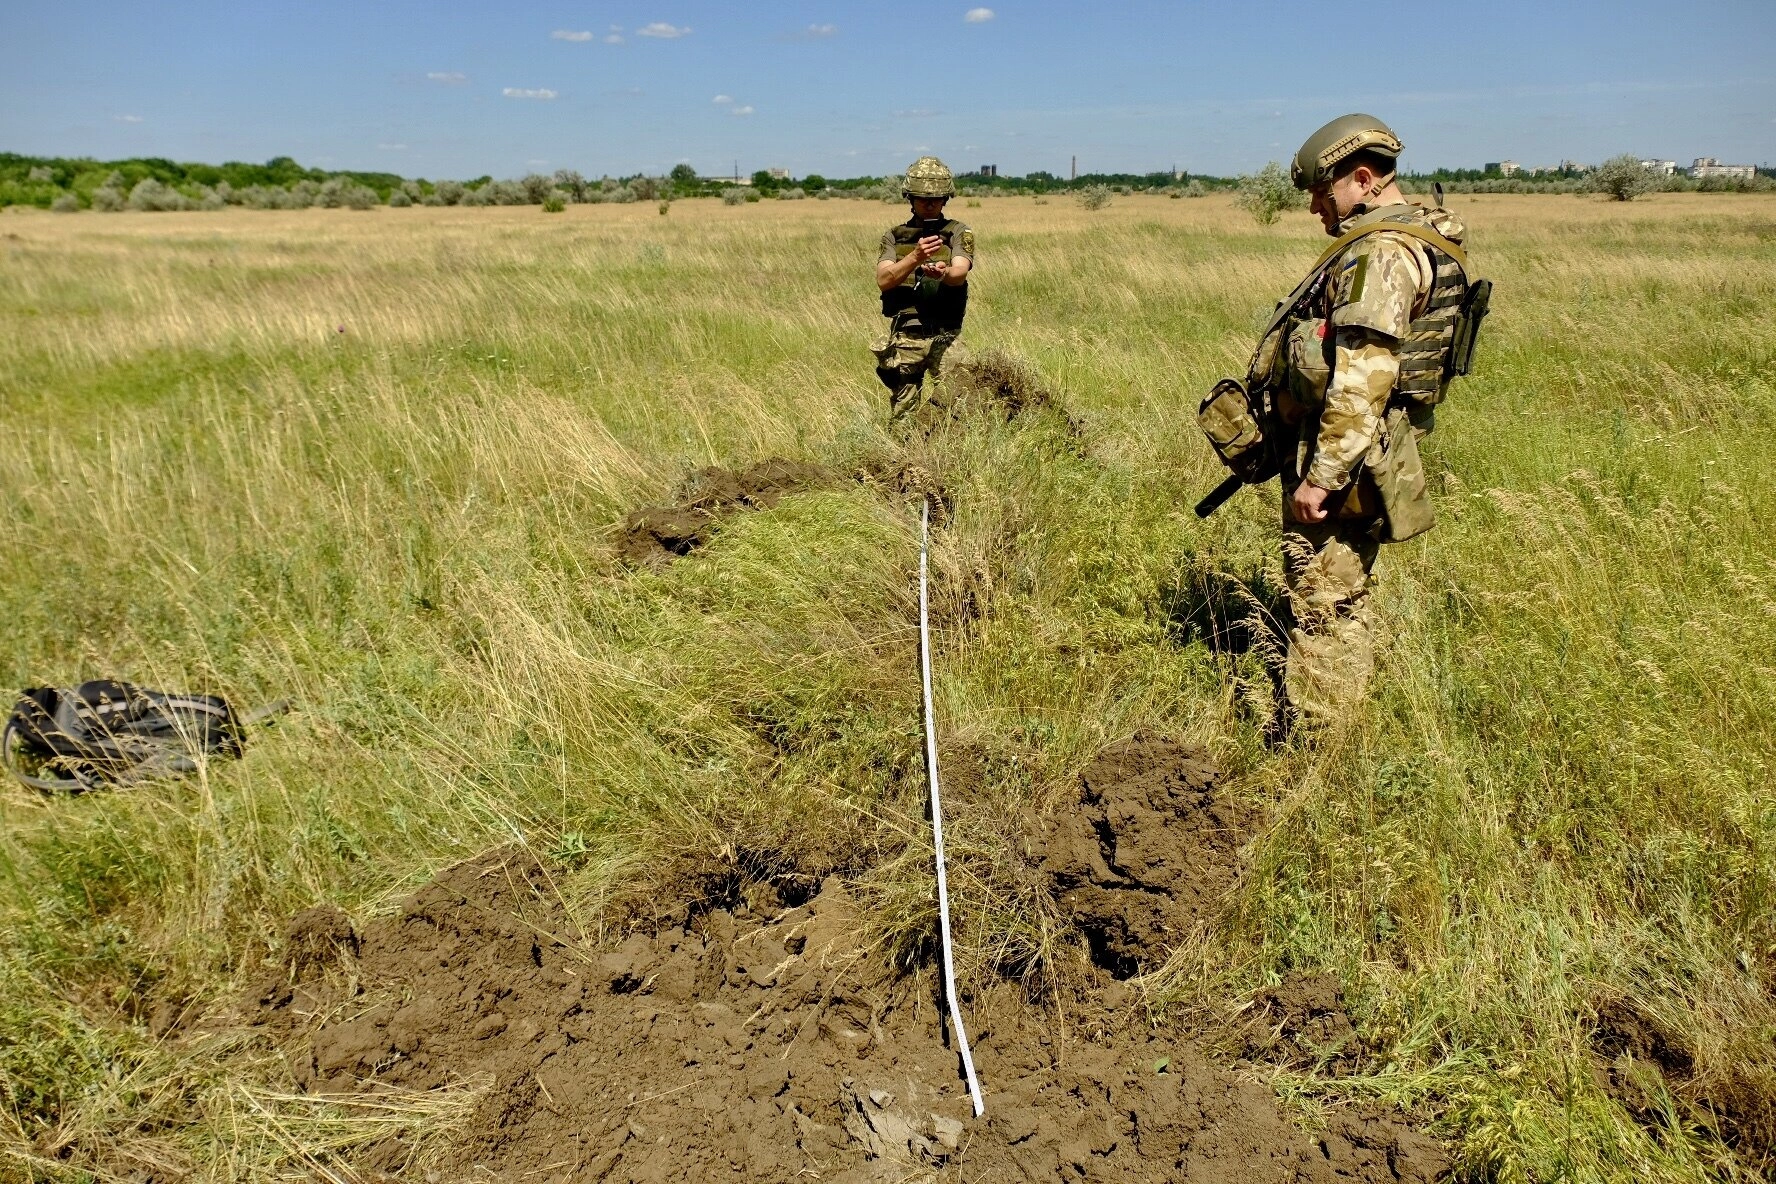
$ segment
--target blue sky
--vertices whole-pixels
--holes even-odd
[[[1182,169],[1228,175],[1287,157],[1313,127],[1348,110],[1369,110],[1390,121],[1405,140],[1408,167],[1469,166],[1509,157],[1525,164],[1596,160],[1626,150],[1680,161],[1707,154],[1733,163],[1776,161],[1776,0],[1503,2],[1404,6],[1257,1],[1240,4],[1003,0],[877,4],[800,0],[741,5],[682,0],[552,3],[287,2],[132,4],[109,0],[5,0],[0,5],[0,149],[36,154],[260,160],[283,154],[320,167],[378,169],[429,177],[508,176],[567,167],[592,175],[661,172],[684,160],[707,174],[775,166],[833,176],[895,173],[916,155],[934,151],[962,170],[993,162],[1005,173],[1065,172],[1074,153],[1082,172]]]

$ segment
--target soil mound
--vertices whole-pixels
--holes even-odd
[[[1683,1035],[1633,1000],[1613,998],[1598,1004],[1598,1024],[1591,1037],[1594,1081],[1622,1105],[1639,1124],[1657,1130],[1669,1123],[1667,1096],[1676,1100],[1686,1119],[1712,1130],[1745,1159],[1767,1173],[1776,1170],[1776,1076],[1750,1058],[1730,1062],[1715,1074],[1701,1073],[1697,1057]]]
[[[1018,355],[1002,351],[989,350],[951,365],[946,374],[946,383],[958,393],[960,401],[965,404],[978,402],[999,409],[1006,419],[1014,418],[1022,412],[1055,404],[1055,396],[1030,362]]]
[[[786,494],[833,483],[834,475],[822,466],[773,457],[738,471],[714,466],[691,471],[681,482],[670,505],[642,506],[626,515],[619,533],[618,554],[626,561],[638,563],[662,563],[687,554],[708,541],[719,518],[735,510],[771,508]]]
[[[317,982],[282,977],[259,992],[258,1024],[284,1048],[302,1088],[335,1093],[491,1080],[438,1177],[557,1181],[823,1180],[862,1184],[920,1178],[1020,1181],[1432,1181],[1447,1167],[1437,1144],[1387,1120],[1340,1114],[1318,1138],[1293,1127],[1265,1086],[1227,1076],[1180,1039],[1117,1024],[1118,1013],[1085,999],[1069,1006],[1064,1031],[1009,986],[967,1001],[988,1115],[974,1120],[935,1006],[936,986],[928,976],[903,977],[860,941],[858,906],[835,878],[808,900],[758,924],[720,911],[600,950],[574,929],[533,857],[507,848],[450,869],[360,935],[355,960]],[[414,1157],[397,1132],[356,1165],[399,1174]]]
[[[1182,939],[1207,925],[1244,869],[1240,851],[1257,826],[1257,812],[1231,799],[1223,790],[1224,772],[1197,752],[1168,738],[1140,735],[1107,748],[1082,774],[1080,808],[1044,823],[1029,847],[1049,880],[1062,912],[1087,936],[1095,962],[1119,979],[1156,968]]]

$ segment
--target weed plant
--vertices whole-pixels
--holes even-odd
[[[1293,1070],[1272,1080],[1305,1108],[1376,1099],[1435,1112],[1467,1178],[1507,1181],[1752,1179],[1770,1148],[1776,943],[1776,508],[1761,492],[1776,412],[1776,209],[1767,198],[1663,195],[1633,205],[1537,196],[1460,202],[1477,262],[1499,285],[1477,375],[1457,386],[1428,448],[1440,526],[1382,557],[1380,604],[1393,629],[1372,699],[1346,729],[1277,756],[1264,751],[1262,644],[1277,585],[1275,491],[1243,493],[1206,523],[1188,509],[1220,476],[1190,414],[1213,379],[1242,368],[1254,331],[1324,240],[1302,214],[1263,230],[1224,196],[1182,203],[1137,194],[1103,209],[980,198],[981,263],[963,347],[1018,358],[1052,393],[1013,414],[980,399],[906,451],[889,438],[865,343],[880,329],[868,255],[891,211],[853,201],[746,209],[727,194],[659,217],[640,203],[577,204],[546,220],[523,208],[422,208],[350,218],[306,210],[86,218],[6,214],[0,282],[0,685],[68,684],[101,675],[299,706],[236,761],[129,791],[50,800],[9,786],[0,809],[0,1176],[48,1180],[319,1176],[393,1128],[421,1147],[446,1139],[477,1088],[345,1105],[297,1097],[275,1052],[238,1025],[248,987],[272,973],[283,918],[328,900],[364,923],[448,863],[514,840],[549,858],[592,934],[626,894],[687,884],[673,868],[734,868],[760,899],[834,872],[871,895],[882,948],[911,963],[929,957],[934,918],[924,822],[914,624],[917,508],[890,482],[844,480],[723,521],[708,547],[662,568],[624,568],[612,542],[627,509],[667,498],[686,469],[788,455],[848,474],[905,462],[937,476],[954,507],[935,543],[936,672],[965,987],[1009,974],[1050,995],[1082,962],[1020,857],[1019,816],[1067,807],[1094,751],[1141,728],[1181,735],[1211,750],[1272,818],[1225,918],[1136,983],[1145,1015],[1209,1025],[1293,970],[1336,974],[1374,1058],[1354,1077]],[[1694,1050],[1694,1072],[1631,1112],[1607,1087],[1599,1016],[1627,1004]]]

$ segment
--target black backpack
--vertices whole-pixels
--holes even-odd
[[[196,769],[199,755],[238,756],[242,750],[245,725],[287,707],[281,702],[243,719],[222,697],[161,692],[115,680],[94,680],[72,689],[41,687],[24,690],[0,734],[0,754],[7,769],[24,784],[45,792],[82,792],[105,785],[120,786]]]

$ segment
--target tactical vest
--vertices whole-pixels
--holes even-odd
[[[1434,267],[1433,283],[1423,311],[1411,321],[1400,349],[1400,372],[1394,388],[1395,396],[1423,405],[1435,405],[1444,399],[1450,379],[1458,372],[1452,363],[1458,325],[1461,321],[1470,286],[1460,261],[1427,242],[1424,247]]]
[[[1392,400],[1430,406],[1443,400],[1450,378],[1468,373],[1480,320],[1486,315],[1491,285],[1487,280],[1468,281],[1466,251],[1423,222],[1417,211],[1399,212],[1379,211],[1361,219],[1337,238],[1290,296],[1281,302],[1254,355],[1248,381],[1259,382],[1267,378],[1285,388],[1302,384],[1288,382],[1291,363],[1289,344],[1299,324],[1325,314],[1325,292],[1336,263],[1353,241],[1384,230],[1413,238],[1422,244],[1434,267],[1432,287],[1422,312],[1410,322],[1400,345],[1400,369]],[[1331,341],[1326,337],[1326,370],[1315,375],[1323,397],[1324,377],[1329,377]]]
[[[882,315],[892,317],[912,309],[922,327],[935,330],[959,331],[963,324],[968,296],[967,283],[952,286],[931,281],[921,286],[915,274],[901,284],[882,293]],[[947,263],[953,258],[952,244],[963,225],[954,219],[944,221],[934,230],[931,223],[915,221],[895,226],[893,232],[897,261],[914,252],[921,238],[935,233],[945,242],[931,260]]]

